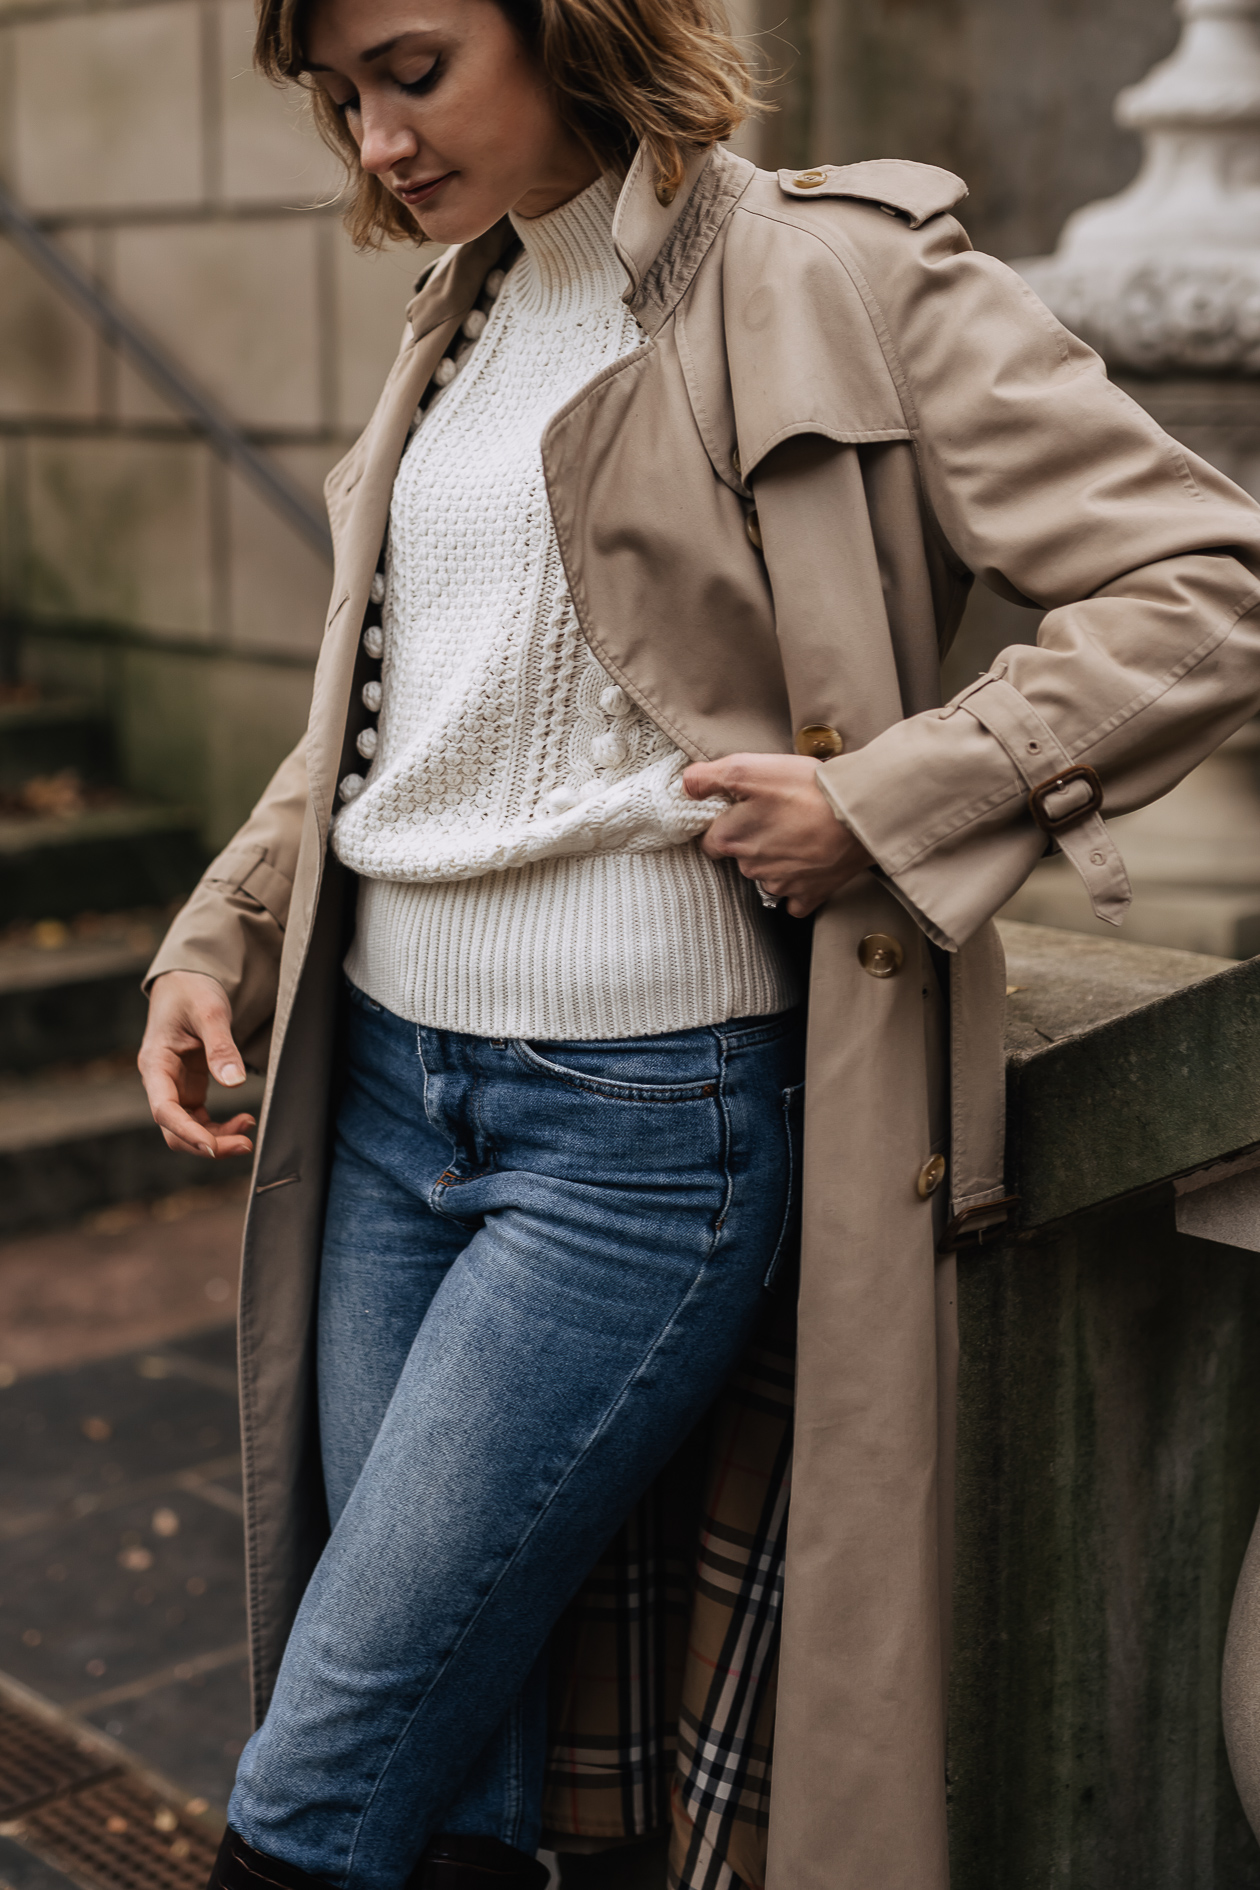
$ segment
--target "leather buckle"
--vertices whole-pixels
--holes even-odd
[[[1015,1208],[1019,1205],[1020,1196],[1012,1195],[1001,1200],[967,1209],[949,1221],[939,1244],[939,1250],[943,1252],[973,1251],[992,1241],[994,1237],[1003,1235]]]
[[[1077,764],[1063,770],[1039,784],[1030,791],[1028,798],[1029,811],[1040,829],[1050,835],[1057,834],[1078,821],[1101,810],[1103,803],[1103,787],[1097,774],[1089,765]],[[1087,783],[1091,796],[1085,804],[1057,816],[1050,812],[1045,804],[1048,797],[1077,780]]]

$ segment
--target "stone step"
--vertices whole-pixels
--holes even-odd
[[[148,1011],[139,983],[162,935],[161,916],[143,914],[107,916],[95,929],[96,936],[79,936],[58,922],[45,921],[38,929],[45,943],[0,941],[0,1071],[25,1073],[53,1063],[84,1061],[139,1047]]]
[[[88,702],[73,700],[0,704],[0,794],[14,794],[33,778],[73,771],[86,786],[103,785],[114,779],[114,746],[109,721]]]
[[[164,906],[188,893],[206,859],[193,814],[185,810],[122,803],[61,815],[0,815],[0,928],[21,921],[64,919],[87,911],[110,912],[129,907]]]
[[[69,1222],[92,1210],[249,1173],[248,1157],[218,1163],[170,1151],[152,1121],[139,1078],[128,1058],[114,1057],[26,1076],[0,1075],[0,1238],[27,1228]],[[211,1090],[210,1115],[220,1121],[244,1109],[257,1115],[262,1096],[262,1080],[251,1077],[238,1091]]]

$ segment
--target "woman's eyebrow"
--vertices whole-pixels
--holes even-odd
[[[414,31],[397,34],[373,47],[366,49],[357,56],[358,62],[364,64],[370,63],[392,51],[402,40],[418,36]],[[302,70],[313,73],[333,71],[333,69],[317,63],[308,61],[303,63]]]

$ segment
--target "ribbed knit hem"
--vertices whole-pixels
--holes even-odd
[[[693,843],[651,852],[562,856],[470,880],[415,884],[363,879],[359,887],[356,934],[344,966],[353,983],[388,1010],[418,1024],[488,1037],[593,1040],[650,1035],[776,1012],[800,1001],[799,981],[776,947],[753,888],[730,862],[714,863]]]

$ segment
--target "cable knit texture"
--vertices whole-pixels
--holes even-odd
[[[753,890],[729,863],[710,863],[694,841],[721,807],[687,800],[680,780],[687,759],[604,671],[586,645],[569,597],[545,491],[539,442],[550,414],[599,371],[645,340],[622,298],[626,278],[610,238],[616,190],[607,176],[545,218],[513,221],[524,245],[456,375],[430,403],[401,461],[391,504],[385,584],[380,725],[364,786],[336,816],[332,842],[338,857],[364,879],[347,973],[372,998],[411,1021],[481,1035],[595,1039],[646,1034],[779,1010],[798,994],[771,941]]]

